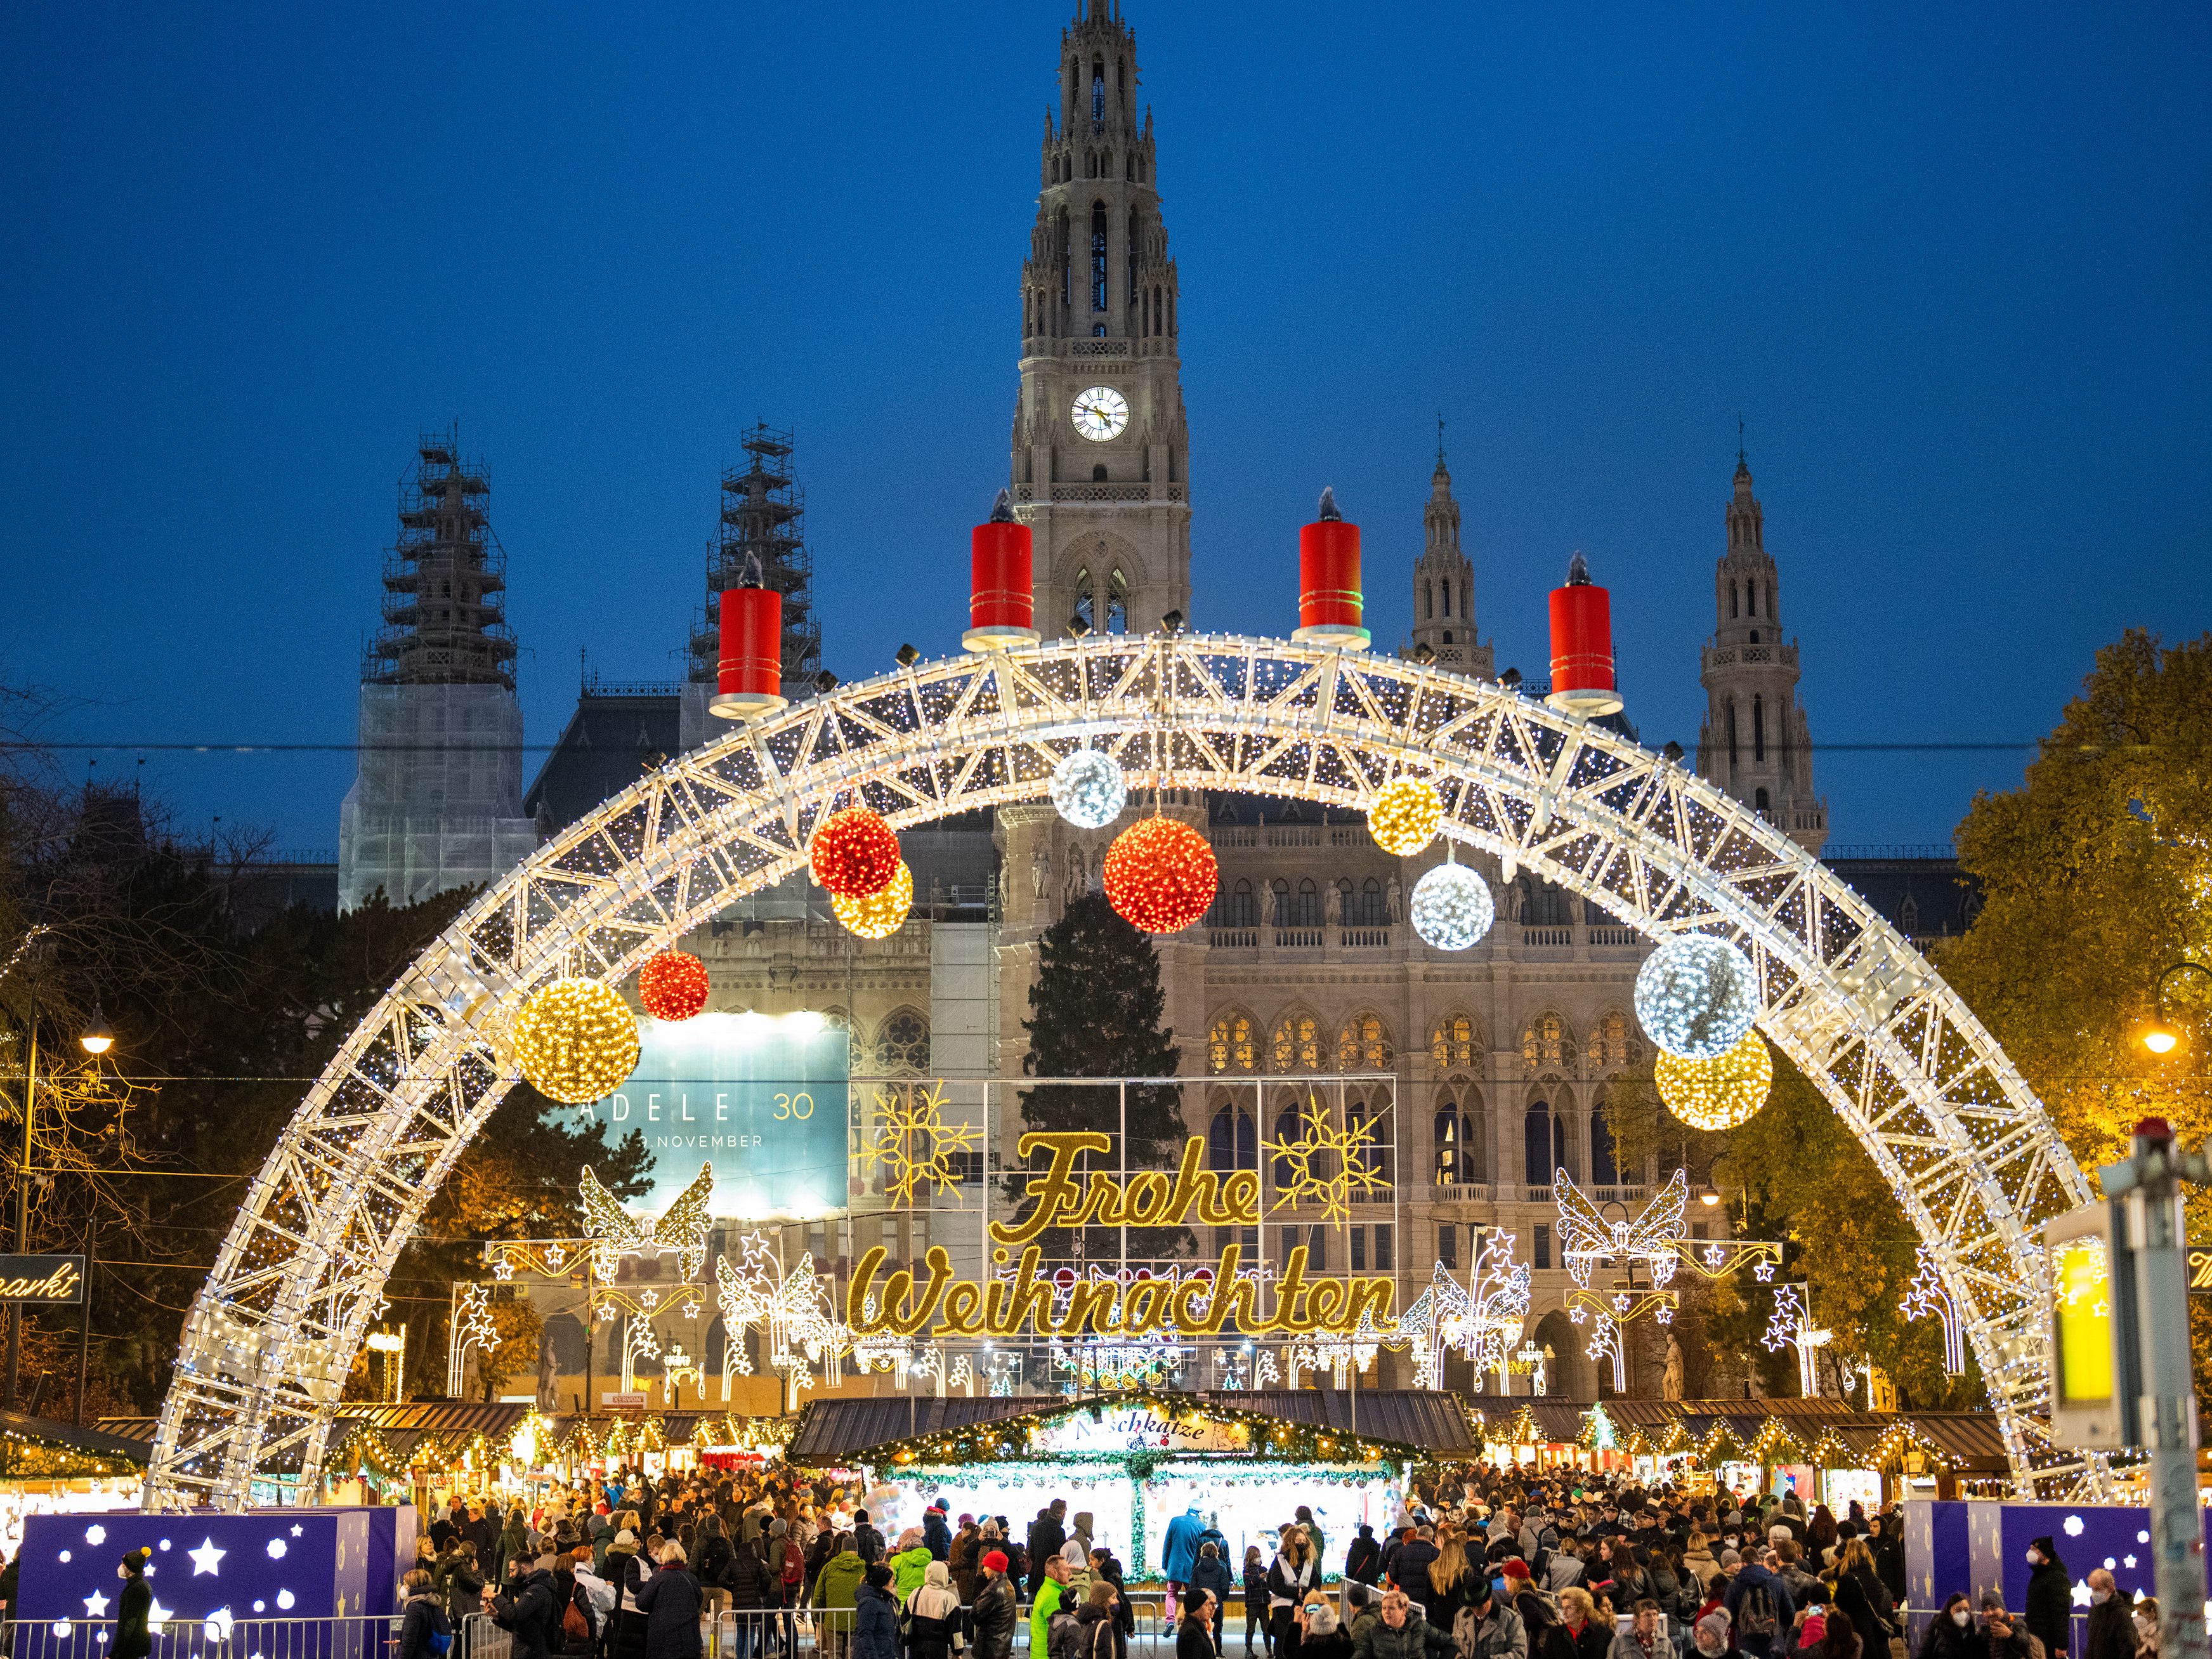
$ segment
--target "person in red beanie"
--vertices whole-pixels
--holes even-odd
[[[1017,1597],[1007,1573],[1009,1559],[1002,1550],[992,1549],[981,1556],[981,1565],[982,1578],[975,1600],[973,1619],[975,1638],[975,1659],[1011,1659],[1014,1631],[1018,1620]]]

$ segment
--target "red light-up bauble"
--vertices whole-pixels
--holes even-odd
[[[1190,826],[1161,816],[1141,820],[1115,838],[1103,861],[1105,892],[1116,912],[1138,928],[1153,933],[1173,933],[1201,920],[1214,899],[1218,882],[1218,865],[1207,839]]]
[[[638,972],[639,999],[647,1013],[660,1022],[679,1022],[691,1018],[706,1009],[711,985],[708,970],[702,959],[685,952],[672,951],[660,953],[649,959]]]
[[[856,901],[879,893],[895,880],[902,863],[897,836],[879,815],[864,807],[854,807],[833,814],[815,832],[810,853],[813,880],[836,897]]]

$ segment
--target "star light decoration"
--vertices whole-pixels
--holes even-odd
[[[878,1090],[878,1102],[882,1114],[872,1139],[865,1149],[866,1158],[884,1170],[884,1195],[894,1202],[911,1206],[916,1197],[960,1183],[958,1155],[979,1151],[984,1133],[977,1125],[947,1123],[945,1114],[949,1103],[939,1082]]]
[[[1952,1297],[1932,1255],[1923,1244],[1917,1250],[1917,1271],[1899,1308],[1905,1318],[1917,1320],[1932,1314],[1941,1321],[1943,1336],[1945,1372],[1948,1375],[1962,1375],[1965,1370],[1963,1324],[1956,1303]]]
[[[915,886],[910,869],[902,859],[893,881],[875,894],[852,898],[832,895],[832,910],[836,919],[856,937],[873,940],[889,938],[903,926],[912,910]]]
[[[1306,1370],[1330,1370],[1334,1386],[1340,1389],[1349,1387],[1352,1371],[1364,1372],[1373,1363],[1385,1338],[1394,1334],[1377,1326],[1370,1310],[1363,1309],[1358,1325],[1350,1334],[1337,1336],[1316,1334],[1296,1340],[1285,1351],[1289,1387],[1295,1389],[1301,1385],[1301,1373]]]
[[[459,1398],[464,1392],[465,1357],[471,1346],[488,1352],[498,1346],[500,1337],[489,1313],[489,1290],[483,1283],[472,1281],[460,1285],[451,1322],[452,1335],[449,1349],[449,1395]]]
[[[1775,1287],[1775,1306],[1761,1341],[1768,1352],[1776,1352],[1787,1344],[1796,1348],[1800,1370],[1801,1393],[1808,1399],[1818,1394],[1816,1360],[1818,1349],[1832,1340],[1832,1331],[1812,1327],[1807,1285],[1801,1281],[1781,1284]]]
[[[1073,826],[1087,830],[1100,830],[1114,823],[1127,805],[1127,787],[1122,767],[1110,756],[1097,750],[1077,749],[1061,759],[1054,768],[1048,784],[1049,798],[1060,817]]]
[[[1488,933],[1495,920],[1495,902],[1486,881],[1477,872],[1449,860],[1425,872],[1414,884],[1408,904],[1408,917],[1418,936],[1434,949],[1454,951],[1469,949]]]
[[[590,1239],[595,1278],[602,1284],[612,1284],[623,1257],[677,1254],[684,1281],[696,1277],[705,1262],[714,1184],[712,1164],[704,1164],[698,1176],[657,1219],[633,1214],[603,1188],[588,1165],[581,1172],[580,1193]]]
[[[1764,1106],[1771,1092],[1773,1075],[1771,1060],[1765,1039],[1753,1029],[1722,1055],[1711,1059],[1686,1059],[1662,1048],[1655,1060],[1654,1079],[1662,1101],[1677,1118],[1692,1127],[1708,1131],[1728,1130],[1747,1121]]]
[[[518,1064],[525,1079],[547,1097],[568,1104],[586,1104],[604,1098],[629,1076],[638,1062],[640,1046],[635,1018],[617,993],[587,978],[562,978],[532,994],[513,1021],[512,1036]]]
[[[1353,1121],[1340,1127],[1333,1123],[1328,1108],[1311,1094],[1299,1113],[1300,1132],[1296,1139],[1262,1139],[1264,1149],[1287,1165],[1289,1179],[1281,1182],[1273,1212],[1298,1207],[1309,1198],[1319,1205],[1324,1221],[1348,1221],[1352,1197],[1389,1190],[1389,1183],[1368,1157],[1375,1152],[1376,1125],[1371,1121]]]
[[[1512,1344],[1521,1334],[1531,1302],[1531,1266],[1514,1261],[1515,1235],[1494,1231],[1486,1235],[1470,1269],[1469,1286],[1455,1308],[1440,1295],[1429,1369],[1440,1377],[1443,1348],[1458,1348],[1472,1360],[1479,1390],[1488,1374],[1495,1373],[1504,1393]],[[1431,1291],[1444,1285],[1458,1289],[1440,1263]],[[1418,1376],[1424,1368],[1417,1352],[1415,1365]],[[1417,1386],[1439,1387],[1441,1382],[1417,1382]]]
[[[1609,1358],[1612,1365],[1614,1393],[1618,1395],[1626,1393],[1626,1356],[1620,1323],[1608,1314],[1601,1313],[1595,1321],[1591,1339],[1585,1349],[1586,1355],[1595,1360]],[[1577,1308],[1577,1323],[1582,1310]]]
[[[726,1256],[717,1258],[717,1299],[726,1331],[723,1396],[729,1401],[732,1378],[748,1365],[740,1338],[746,1328],[759,1328],[763,1334],[764,1357],[769,1369],[784,1376],[794,1410],[797,1390],[811,1383],[810,1363],[824,1361],[842,1344],[826,1279],[817,1276],[811,1251],[787,1273],[766,1237],[755,1232],[744,1239],[740,1264],[733,1266]]]
[[[1421,852],[1436,836],[1443,815],[1443,804],[1434,785],[1425,778],[1400,777],[1379,790],[1366,805],[1366,815],[1371,836],[1382,851],[1399,856],[1409,856]]]
[[[1700,934],[1681,934],[1665,941],[1645,960],[1636,978],[1633,999],[1638,1018],[1656,1043],[1668,1053],[1685,1059],[1712,1060],[1727,1054],[1751,1029],[1758,1013],[1759,996],[1755,970],[1741,950],[1729,941]]]
[[[1158,934],[1175,933],[1199,922],[1211,907],[1218,886],[1218,866],[1206,836],[1178,820],[1156,816],[1140,820],[1116,836],[1102,864],[1105,893],[1115,911],[1139,930]]]

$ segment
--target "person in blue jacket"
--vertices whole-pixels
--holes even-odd
[[[1170,1601],[1181,1601],[1192,1578],[1199,1547],[1206,1527],[1195,1503],[1169,1522],[1164,1543],[1163,1576],[1168,1582]]]

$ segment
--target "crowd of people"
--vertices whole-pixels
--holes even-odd
[[[2051,1539],[2036,1540],[2025,1607],[2012,1611],[1997,1594],[1951,1595],[1908,1652],[1902,1515],[1808,1508],[1794,1496],[1690,1495],[1570,1473],[1540,1474],[1478,1465],[1424,1473],[1408,1488],[1402,1512],[1345,1539],[1340,1574],[1312,1510],[1302,1504],[1242,1555],[1195,1510],[1168,1521],[1156,1561],[1124,1565],[1085,1512],[1056,1499],[1028,1521],[954,1510],[941,1497],[895,1535],[856,1491],[791,1471],[696,1474],[639,1484],[555,1488],[527,1508],[463,1498],[441,1503],[409,1575],[399,1659],[441,1659],[476,1613],[512,1633],[514,1659],[697,1659],[702,1622],[733,1613],[737,1646],[720,1659],[796,1659],[803,1644],[836,1659],[1010,1659],[1023,1626],[1033,1659],[1126,1659],[1139,1620],[1127,1580],[1164,1578],[1160,1612],[1179,1659],[1235,1659],[1227,1619],[1241,1601],[1244,1659],[2146,1659],[2155,1653],[2158,1608],[2118,1594],[2108,1571],[2090,1572],[2086,1638],[2071,1637],[2075,1584]]]

